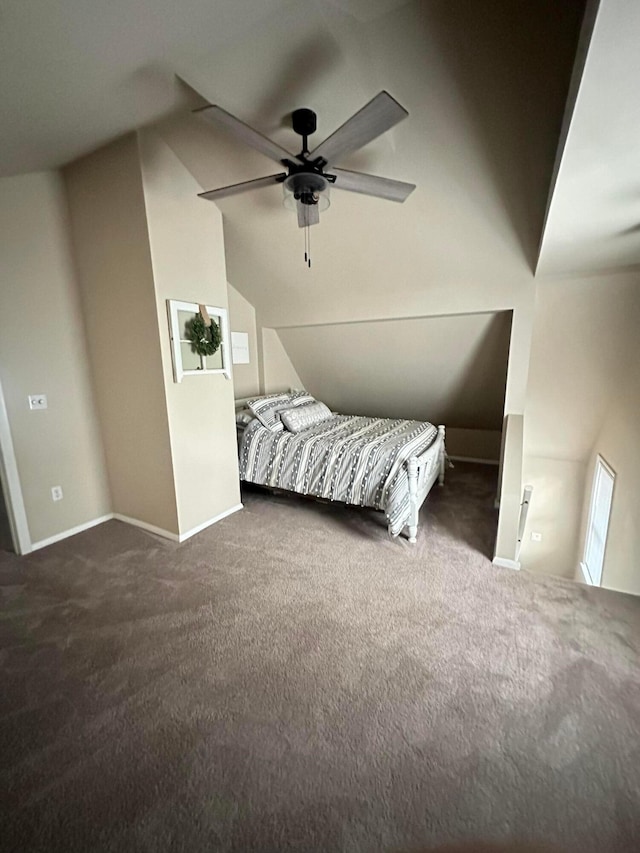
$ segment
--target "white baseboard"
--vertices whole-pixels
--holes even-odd
[[[449,459],[453,461],[475,463],[499,466],[499,462],[500,461],[473,457],[457,456],[449,455]]]
[[[495,556],[492,561],[494,565],[501,567],[517,570],[521,570],[521,565],[519,561],[512,560],[508,558],[504,558]]]
[[[110,513],[31,544],[31,552],[56,543],[110,520],[114,519],[131,525],[163,537],[178,543],[185,541],[215,523],[243,508],[244,504],[240,503],[184,533],[177,534],[158,527],[137,519],[117,513]]]
[[[241,502],[240,504],[236,505],[186,532],[179,535],[178,540],[180,543],[190,538],[198,533],[228,516],[244,508]]]
[[[113,513],[113,519],[126,523],[175,542],[179,542],[179,537],[177,533],[171,532],[148,523],[119,513]]]
[[[217,522],[243,508],[243,504],[240,503],[195,527],[183,533],[177,534],[131,517],[116,513],[113,516],[115,519],[132,525],[175,542],[181,543]]]
[[[51,545],[103,523],[114,518],[114,514],[108,514],[66,530],[45,539],[31,543],[31,550],[34,551]]]

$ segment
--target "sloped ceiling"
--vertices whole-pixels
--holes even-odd
[[[446,317],[429,317],[281,329],[279,335],[292,361],[296,365],[303,384],[334,410],[383,417],[405,417],[447,424],[447,428],[469,428],[498,431],[502,429],[504,396],[511,321],[510,311],[494,314],[457,315]]]
[[[548,275],[616,269],[640,264],[640,146],[638,140],[640,129],[640,3],[626,0],[594,0],[588,5],[576,76],[567,110],[567,124],[559,154],[557,176],[553,186],[537,270],[539,274]]]
[[[58,167],[188,102],[174,78],[175,66],[209,54],[250,26],[279,13],[285,4],[280,0],[186,0],[177,3],[172,0],[63,0],[29,0],[2,4],[0,20],[0,106],[2,113],[3,141],[0,151],[0,174],[7,175]]]
[[[262,43],[258,54],[239,54],[238,75],[216,80],[217,96],[232,106],[252,112],[261,100],[264,110],[255,116],[274,122],[278,105],[265,100],[265,93],[278,83],[277,72],[280,57],[305,49],[305,34],[299,32],[299,20],[340,19],[342,26],[359,25],[404,4],[399,0],[217,0],[56,0],[28,0],[2,4],[0,12],[0,108],[4,138],[0,153],[0,176],[58,167],[175,109],[188,109],[191,102],[175,79],[175,71],[206,72],[215,56],[227,54],[256,37]],[[307,71],[311,75],[316,69],[312,50]],[[303,91],[307,78],[295,83]],[[279,79],[282,86],[296,81]]]

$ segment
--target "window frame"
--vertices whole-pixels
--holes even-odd
[[[215,368],[206,368],[205,356],[200,356],[201,369],[191,369],[183,367],[181,344],[190,343],[186,338],[181,337],[181,326],[178,313],[182,311],[195,314],[199,313],[200,303],[182,301],[170,299],[166,301],[168,318],[174,379],[175,383],[180,383],[185,376],[224,375],[226,379],[231,379],[231,352],[227,309],[208,305],[205,306],[212,320],[219,322],[221,337],[220,349],[222,366]]]
[[[601,455],[597,454],[592,483],[589,511],[584,543],[583,556],[581,564],[582,575],[587,583],[594,586],[602,586],[602,581],[613,501],[615,489],[616,473]],[[602,558],[596,574],[596,566],[589,566],[588,559],[592,541],[592,536],[596,531],[594,524],[597,507],[596,501],[599,494],[600,479],[603,475],[609,478],[611,482],[611,494],[607,510],[602,547]]]

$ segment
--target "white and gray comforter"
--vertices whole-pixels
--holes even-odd
[[[297,434],[286,431],[272,432],[255,419],[245,428],[239,448],[240,477],[246,481],[346,503],[371,507],[385,511],[392,536],[399,535],[409,518],[409,497],[408,478],[405,463],[411,456],[421,454],[433,444],[438,435],[436,427],[427,422],[340,415],[334,416]]]

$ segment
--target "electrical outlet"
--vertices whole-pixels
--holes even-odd
[[[542,533],[538,532],[532,532],[531,535],[531,540],[535,542],[541,542],[543,537],[542,538]]]
[[[51,494],[53,502],[63,500],[63,491],[61,486],[55,486],[51,488]]]
[[[43,410],[48,408],[47,399],[46,394],[36,394],[32,395],[29,395],[28,399],[29,403],[29,408],[32,410]]]

